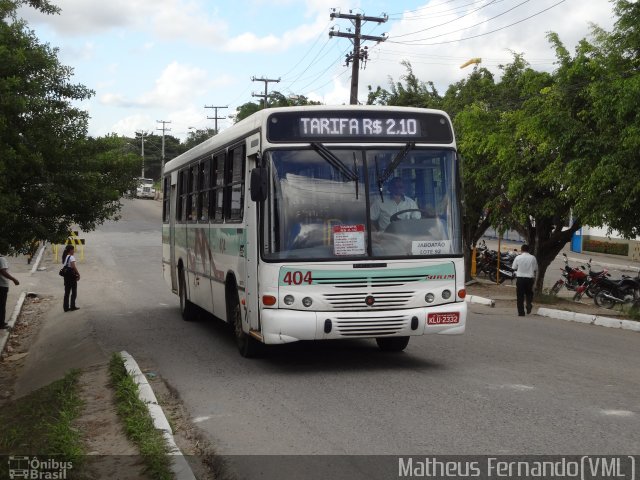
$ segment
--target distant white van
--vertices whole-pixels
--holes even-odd
[[[156,192],[154,187],[154,183],[153,179],[145,178],[138,178],[138,185],[136,191],[135,198],[149,198],[154,199],[156,195]]]

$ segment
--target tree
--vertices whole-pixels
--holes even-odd
[[[401,81],[395,83],[390,78],[391,92],[387,91],[378,86],[375,91],[368,85],[369,92],[367,104],[371,105],[378,104],[383,105],[406,106],[425,108],[441,108],[441,98],[432,82],[421,82],[415,75],[409,61],[402,61],[401,63],[407,70],[407,74],[401,77]],[[405,85],[401,84],[404,79]]]
[[[120,207],[119,198],[132,184],[134,156],[124,153],[123,141],[115,137],[96,139],[87,138],[88,113],[72,105],[89,97],[94,93],[84,86],[70,83],[72,69],[60,64],[57,58],[57,51],[46,44],[40,44],[32,31],[28,30],[26,23],[16,18],[16,9],[22,5],[28,5],[46,13],[57,13],[58,9],[45,0],[1,0],[0,5],[0,174],[0,252],[25,252],[33,239],[61,242],[75,226],[87,231],[94,229],[96,225],[116,215]]]
[[[594,26],[592,44],[583,39],[576,49],[575,55],[571,57],[555,34],[550,35],[550,40],[555,47],[559,63],[557,88],[555,94],[565,99],[564,104],[570,108],[571,117],[581,128],[576,130],[569,145],[575,159],[573,173],[579,193],[576,197],[575,209],[585,224],[596,226],[606,225],[629,238],[640,236],[640,130],[640,3],[624,0],[616,0],[614,10],[618,18],[611,33]]]
[[[316,105],[320,105],[320,102],[313,101],[302,95],[297,95],[293,94],[289,96],[285,96],[281,93],[277,91],[274,91],[268,95],[267,108],[294,106]],[[235,122],[237,123],[263,108],[263,103],[248,102],[236,108]]]
[[[216,130],[212,128],[207,129],[190,131],[186,139],[182,144],[182,148],[186,151],[203,142],[208,139],[217,134]]]

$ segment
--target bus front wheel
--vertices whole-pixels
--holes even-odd
[[[243,357],[248,358],[256,357],[260,354],[262,345],[255,339],[251,336],[245,333],[242,328],[242,322],[240,306],[239,302],[236,301],[231,308],[231,312],[233,321],[234,334],[239,352]]]
[[[382,337],[376,338],[376,342],[380,350],[388,352],[399,352],[404,350],[407,346],[409,342],[410,338],[408,335],[403,337]]]
[[[180,308],[182,316],[185,321],[192,321],[196,318],[195,305],[187,299],[186,286],[186,282],[184,276],[184,272],[180,270],[179,275],[179,288]]]

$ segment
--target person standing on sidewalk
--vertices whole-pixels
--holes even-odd
[[[529,245],[523,244],[521,248],[521,253],[513,261],[512,267],[516,274],[516,282],[517,308],[519,316],[525,316],[525,298],[526,300],[526,313],[531,313],[533,296],[533,287],[538,267],[536,258],[529,253]]]
[[[0,254],[0,329],[4,329],[8,328],[8,324],[6,321],[6,306],[9,288],[9,281],[13,281],[15,285],[19,285],[19,281],[8,272],[8,262],[5,256]]]
[[[77,269],[74,254],[75,250],[73,245],[67,245],[64,250],[62,257],[63,266],[71,267],[72,273],[64,277],[64,283],[65,291],[64,289],[63,310],[66,312],[80,309],[75,305],[77,294],[77,283],[80,279],[80,275]]]

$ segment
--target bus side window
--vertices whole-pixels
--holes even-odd
[[[199,222],[207,222],[209,215],[208,213],[209,203],[208,199],[209,195],[209,176],[210,166],[208,160],[203,160],[199,163],[198,182],[198,188],[197,217]]]
[[[178,187],[176,211],[176,221],[183,222],[185,218],[185,212],[186,200],[185,202],[187,184],[186,177],[186,170],[180,170],[178,174]]]
[[[163,178],[163,222],[168,223],[170,219],[170,176],[168,175]]]
[[[210,218],[220,224],[223,220],[223,203],[224,181],[225,151],[223,151],[215,155],[212,160],[212,165],[211,176],[212,174],[211,184],[212,188],[211,193],[211,200]]]
[[[197,188],[197,165],[194,165],[189,168],[187,178],[188,185],[186,191],[186,221],[194,221],[196,220]]]
[[[225,217],[233,222],[241,221],[243,217],[244,191],[244,173],[245,147],[244,144],[229,150],[227,170],[227,176],[225,202]]]

